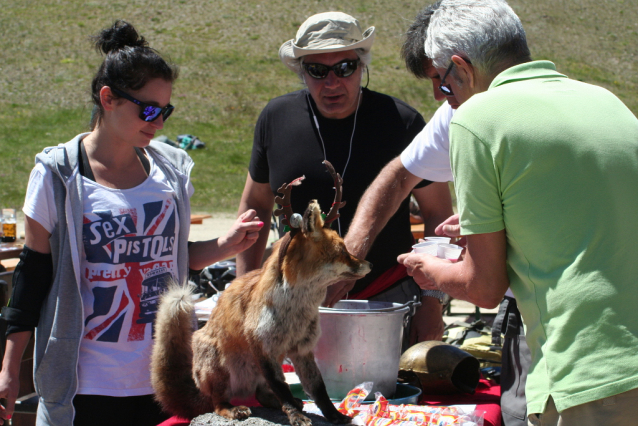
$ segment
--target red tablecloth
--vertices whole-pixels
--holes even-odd
[[[484,426],[501,426],[500,394],[501,394],[500,386],[494,382],[485,379],[481,379],[474,394],[434,395],[421,395],[419,399],[419,404],[434,405],[447,405],[476,404],[476,410],[485,411],[484,420]]]
[[[445,405],[476,404],[476,410],[485,411],[484,420],[484,426],[501,426],[500,393],[500,386],[491,381],[485,379],[481,379],[474,394],[434,395],[420,395],[419,404],[436,405]],[[181,418],[174,416],[157,426],[188,426],[191,420]],[[231,400],[234,405],[258,406],[256,399],[253,398],[245,400]],[[285,372],[295,370],[283,368]]]

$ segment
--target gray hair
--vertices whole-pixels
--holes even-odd
[[[428,77],[425,71],[424,65],[428,58],[425,53],[424,46],[430,21],[432,15],[440,5],[440,0],[422,9],[417,15],[415,19],[406,32],[404,42],[401,49],[401,57],[405,62],[407,70],[418,78],[424,79]]]
[[[531,57],[521,21],[505,0],[443,0],[432,16],[424,46],[426,55],[431,58],[435,67],[442,68],[449,66],[452,55],[458,55],[470,60],[473,66],[483,75],[492,75],[501,71],[503,67],[530,61]]]
[[[361,48],[354,49],[354,50],[360,60],[360,64],[361,68],[368,66],[371,61],[372,57],[371,51],[369,49],[366,53],[366,50]],[[304,56],[297,58],[298,62],[298,66],[293,67],[301,81],[305,84],[304,75],[304,71],[302,65],[304,58]]]

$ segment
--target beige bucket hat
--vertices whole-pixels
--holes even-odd
[[[357,49],[363,49],[365,53],[369,52],[374,40],[375,27],[373,25],[363,32],[357,19],[345,13],[332,11],[314,15],[308,18],[300,27],[295,38],[284,42],[279,50],[279,57],[285,65],[296,73],[300,73],[299,58],[307,55],[334,52]]]

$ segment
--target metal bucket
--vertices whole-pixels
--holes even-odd
[[[346,300],[338,302],[333,308],[320,307],[321,336],[315,350],[315,358],[322,375],[329,397],[342,400],[350,390],[364,382],[370,381],[375,384],[368,398],[374,398],[374,392],[380,392],[388,399],[393,398],[396,388],[404,327],[408,323],[410,308],[419,302],[409,302],[405,304],[359,300]]]

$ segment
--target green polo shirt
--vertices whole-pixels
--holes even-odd
[[[533,356],[526,389],[529,413],[541,413],[551,394],[559,412],[571,407],[638,388],[638,188],[638,120],[618,98],[605,89],[570,79],[556,71],[553,62],[537,61],[511,67],[497,76],[486,92],[475,95],[459,108],[450,125],[450,155],[455,181],[462,232],[466,235],[506,231],[508,275],[527,328],[527,340]]]

